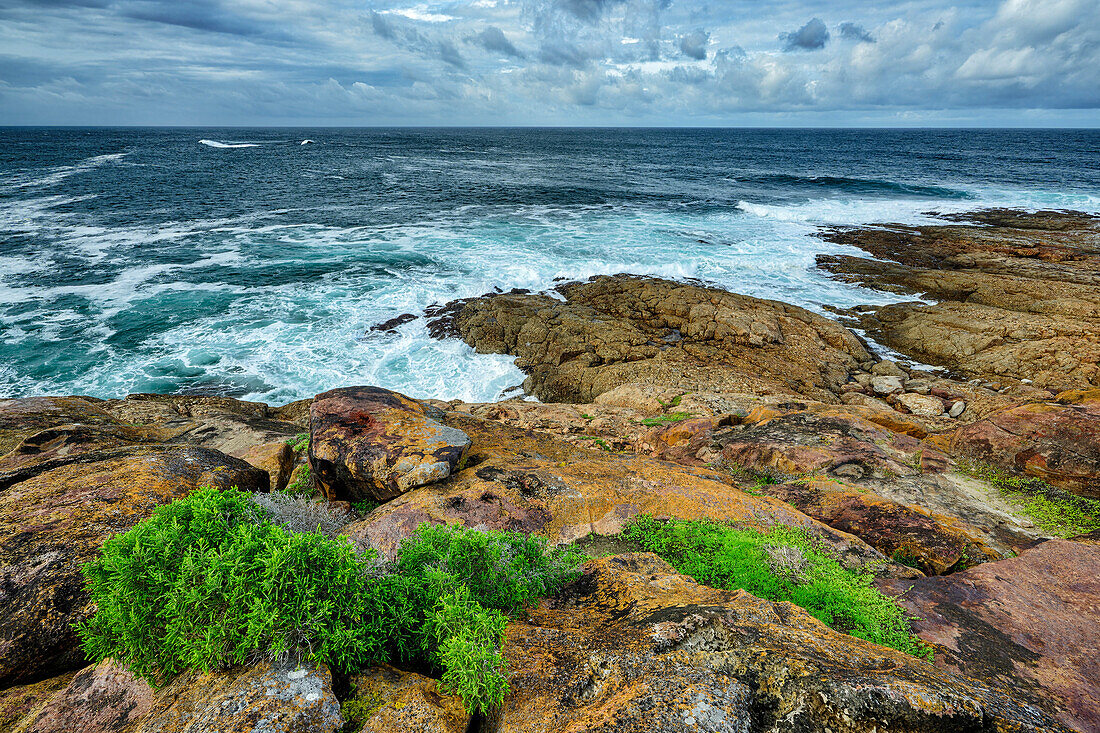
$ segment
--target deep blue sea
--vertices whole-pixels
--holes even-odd
[[[548,289],[559,279],[622,272],[702,279],[742,293],[792,302],[812,309],[889,301],[885,295],[831,281],[813,268],[814,253],[847,251],[813,236],[820,225],[924,221],[928,211],[955,211],[987,206],[1058,207],[1100,212],[1100,131],[928,130],[252,129],[64,129],[0,129],[0,397],[76,393],[107,397],[140,391],[209,393],[283,402],[347,384],[376,384],[422,397],[492,400],[523,378],[508,356],[477,355],[462,343],[429,340],[423,319],[403,324],[395,335],[368,331],[375,323],[440,302],[502,288]]]

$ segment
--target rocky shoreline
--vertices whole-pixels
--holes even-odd
[[[480,352],[511,354],[527,375],[523,390],[539,399],[477,404],[413,399],[374,387],[348,387],[280,407],[216,397],[136,395],[110,401],[78,396],[0,399],[0,729],[16,731],[539,731],[552,730],[1100,731],[1100,370],[1100,220],[1072,212],[985,211],[950,217],[937,226],[834,229],[822,235],[875,257],[819,256],[818,265],[834,277],[925,301],[851,309],[833,320],[790,304],[738,295],[701,284],[619,274],[560,285],[552,295],[515,291],[462,300],[432,310],[430,328],[439,338],[461,338]],[[472,716],[422,670],[375,666],[349,676],[312,663],[261,662],[207,673],[187,672],[158,689],[108,660],[89,665],[73,626],[94,612],[80,572],[106,540],[201,486],[316,496],[354,545],[393,558],[403,540],[423,523],[531,533],[557,543],[598,549],[578,580],[509,621],[503,646],[512,692],[492,714]],[[702,585],[618,536],[639,515],[729,522],[746,529],[799,528],[849,569],[866,573],[912,617],[914,633],[934,651],[932,663],[835,631],[797,606]],[[887,361],[865,337],[901,355]]]

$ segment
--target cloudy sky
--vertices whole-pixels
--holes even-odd
[[[0,124],[347,125],[890,125],[1099,126],[1100,117],[1100,0],[910,0],[898,3],[806,0],[458,0],[451,2],[320,0],[0,0]]]

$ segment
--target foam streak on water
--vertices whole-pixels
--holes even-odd
[[[393,334],[369,331],[376,323],[458,297],[514,287],[544,290],[559,280],[622,272],[704,279],[735,291],[815,308],[889,302],[887,295],[831,281],[813,268],[816,252],[852,252],[816,238],[819,225],[930,221],[926,211],[959,211],[986,205],[1100,210],[1100,134],[1089,132],[872,131],[268,130],[5,130],[0,163],[0,397],[43,393],[115,396],[136,391],[200,391],[280,402],[346,384],[378,384],[422,397],[492,400],[523,378],[507,355],[478,355],[460,342],[429,340],[423,318],[404,324]]]

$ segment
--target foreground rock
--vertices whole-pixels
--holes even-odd
[[[1073,212],[1026,212],[989,210],[948,217],[962,223],[915,227],[895,225],[831,230],[824,235],[829,241],[860,247],[878,259],[873,260],[843,256],[818,256],[819,265],[842,279],[898,293],[925,295],[937,304],[906,303],[857,309],[852,315],[876,340],[926,363],[948,366],[963,375],[1001,383],[1025,381],[1054,392],[1081,387],[1100,387],[1100,218]]]
[[[463,462],[471,441],[462,431],[442,424],[428,415],[423,405],[402,395],[375,387],[352,387],[329,391],[317,396],[310,407],[310,437],[309,458],[317,485],[329,500],[363,500],[386,501],[414,488],[445,479]]]
[[[795,606],[762,601],[742,591],[720,591],[693,583],[652,554],[631,554],[591,561],[581,579],[531,612],[528,621],[508,626],[505,653],[510,665],[512,693],[490,729],[495,732],[616,730],[624,733],[694,730],[903,731],[937,733],[956,731],[1065,731],[1042,711],[974,681],[939,670],[915,658],[834,632]]]
[[[1063,723],[1083,731],[1100,730],[1100,664],[1095,651],[1100,648],[1100,626],[1097,622],[1097,605],[1100,594],[1100,545],[1095,541],[1050,540],[1016,557],[945,577],[880,583],[884,591],[899,596],[900,603],[915,617],[914,632],[936,647],[936,665],[947,670],[960,672],[1012,691],[1021,700],[1053,708]]]
[[[806,528],[834,547],[849,565],[884,564],[883,555],[855,537],[820,524],[784,502],[743,492],[729,476],[710,469],[675,465],[639,456],[587,449],[539,433],[522,431],[457,412],[441,413],[440,421],[469,435],[473,443],[466,466],[444,483],[417,488],[382,505],[366,518],[347,526],[344,531],[354,540],[392,556],[402,540],[423,522],[528,532],[546,537],[553,543],[573,542],[592,534],[607,536],[618,533],[630,519],[642,513],[664,518],[707,518],[766,528],[779,523]],[[892,566],[893,571],[908,575],[908,568]]]
[[[72,676],[63,687],[48,695],[43,682],[37,686],[38,704],[10,723],[12,733],[209,733],[333,733],[344,725],[339,703],[333,693],[331,676],[327,668],[263,662],[256,665],[207,674],[185,673],[159,691],[107,659]],[[0,712],[8,699],[22,699],[23,689],[0,691]]]
[[[70,462],[56,460],[35,467],[34,472],[14,472],[15,480],[0,492],[0,630],[0,685],[33,681],[84,665],[84,657],[72,624],[85,619],[92,610],[83,588],[82,565],[93,559],[107,536],[130,528],[160,505],[182,497],[203,485],[259,490],[267,489],[267,475],[245,462],[208,449],[179,446],[144,446],[85,453]]]
[[[466,733],[470,724],[470,716],[466,713],[460,698],[439,692],[439,682],[415,673],[403,671],[387,666],[379,666],[351,676],[350,683],[354,696],[350,702],[345,702],[344,708],[355,725],[361,726],[359,730],[369,733]]]
[[[490,295],[449,304],[437,315],[431,330],[438,336],[459,336],[482,353],[505,353],[518,356],[517,363],[529,376],[524,389],[546,402],[591,402],[598,395],[625,383],[642,382],[685,391],[706,386],[711,391],[794,394],[830,401],[860,363],[872,358],[854,334],[830,320],[792,305],[740,295],[722,290],[654,278],[619,275],[599,277],[555,288],[567,300],[520,292]]]

